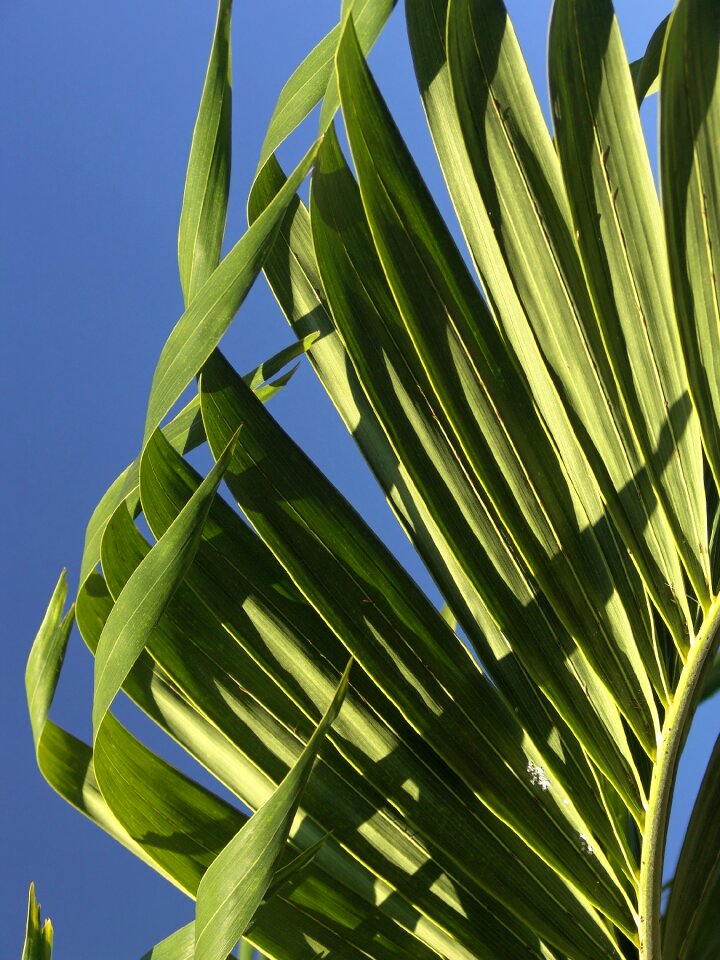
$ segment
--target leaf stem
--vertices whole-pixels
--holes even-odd
[[[697,704],[702,682],[720,632],[720,595],[713,600],[700,630],[690,650],[663,724],[656,763],[652,775],[641,855],[639,893],[640,960],[662,960],[660,924],[660,910],[663,862],[668,820],[678,760]]]

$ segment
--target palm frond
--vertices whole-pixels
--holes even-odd
[[[548,61],[554,131],[549,131],[502,0],[406,0],[407,25],[420,96],[474,271],[468,265],[398,130],[365,58],[395,6],[391,0],[346,0],[338,23],[290,76],[271,119],[248,205],[249,229],[221,261],[230,169],[230,1],[221,1],[189,162],[178,246],[185,310],[162,351],[153,382],[142,449],[101,500],[88,525],[77,604],[64,614],[67,588],[62,576],[29,658],[26,686],[38,762],[47,780],[64,798],[194,899],[197,919],[152,949],[148,957],[224,959],[238,941],[276,960],[316,956],[410,960],[710,960],[718,946],[713,914],[720,837],[712,817],[720,767],[717,746],[698,797],[664,916],[660,907],[664,845],[678,761],[697,703],[717,687],[720,442],[720,297],[714,260],[720,241],[720,13],[714,0],[682,0],[654,34],[642,60],[630,66],[610,0],[554,0]],[[288,364],[306,355],[443,598],[440,610],[264,405],[293,376]],[[218,345],[261,270],[298,340],[242,377]],[[84,744],[48,719],[74,618],[96,662],[93,744]],[[108,711],[120,690],[239,800],[236,806],[186,776],[142,743]],[[274,152],[321,100],[319,137],[287,177]],[[661,192],[656,191],[637,109],[657,83],[660,99]],[[185,456],[204,444],[215,462],[205,479]],[[197,394],[167,422],[195,378]],[[309,205],[297,194],[311,172]]]

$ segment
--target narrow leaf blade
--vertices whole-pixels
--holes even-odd
[[[232,0],[219,0],[216,25],[188,162],[178,236],[178,258],[180,277],[186,305],[190,302],[219,263],[226,222],[231,162],[231,61],[230,38]]]
[[[96,653],[93,710],[94,738],[115,696],[158,622],[169,601],[191,562],[200,539],[203,524],[215,493],[230,459],[234,442],[233,438],[192,500],[131,578],[107,621]],[[158,430],[151,439],[150,444],[160,445],[167,444]],[[141,461],[141,486],[142,490],[142,465]]]
[[[206,281],[173,329],[163,348],[153,378],[146,417],[145,443],[217,346],[248,293],[261,268],[283,216],[313,162],[316,149],[315,143],[302,159],[272,203],[247,231]]]
[[[233,838],[213,862],[201,881],[197,897],[195,953],[196,960],[222,960],[246,931],[269,888],[280,856],[286,844],[290,828],[317,754],[327,731],[339,713],[347,688],[350,667],[349,663],[331,703],[299,759],[268,801]]]
[[[25,938],[21,960],[51,960],[53,939],[53,929],[49,918],[41,925],[40,906],[36,899],[34,883],[31,883],[29,888]]]
[[[717,909],[720,896],[720,818],[718,814],[718,798],[720,794],[720,736],[709,760],[691,816],[676,869],[665,917],[663,940],[663,956],[668,960],[683,958],[703,958],[711,956],[720,948],[720,926],[718,922]]]
[[[651,479],[674,535],[676,548],[704,610],[709,605],[710,585],[702,454],[699,427],[691,397],[674,308],[660,210],[620,32],[610,0],[557,0],[553,8],[549,45],[549,74],[558,149],[582,258],[600,322],[607,353],[644,456]]]
[[[700,420],[704,446],[716,483],[720,485],[720,274],[720,160],[717,153],[720,136],[720,8],[711,0],[683,0],[676,8],[669,27],[662,71],[661,120],[661,185],[671,272],[684,353],[690,379],[690,387]]]
[[[670,14],[660,22],[649,40],[644,56],[629,64],[638,106],[640,106],[645,98],[657,92],[659,85],[660,68],[667,29],[670,19]]]
[[[258,173],[281,144],[324,98],[320,126],[321,132],[325,130],[331,121],[339,105],[334,74],[334,60],[341,32],[340,22],[319,42],[296,69],[283,87],[272,114],[261,150]],[[367,53],[381,32],[395,5],[398,0],[348,0],[343,5],[341,16],[345,17],[352,11],[356,19],[364,49]]]

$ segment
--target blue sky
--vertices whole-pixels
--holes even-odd
[[[192,917],[192,903],[54,796],[36,771],[21,676],[29,647],[60,569],[69,566],[71,591],[75,588],[85,524],[100,495],[138,450],[151,374],[163,342],[183,309],[176,263],[176,234],[187,154],[215,16],[214,0],[127,0],[122,4],[4,0],[0,44],[0,115],[5,136],[0,161],[4,197],[0,234],[0,282],[5,304],[5,372],[1,382],[6,465],[3,475],[6,546],[1,555],[6,669],[2,673],[3,782],[1,924],[8,957],[19,955],[27,885],[34,878],[43,907],[56,923],[56,960],[131,960]],[[339,0],[265,0],[260,4],[237,3],[234,19],[234,83],[233,194],[227,241],[234,242],[244,228],[245,201],[266,123],[281,85],[297,62],[337,19]],[[407,543],[308,369],[303,368],[273,409],[277,417],[370,520],[423,584],[427,585]],[[397,10],[371,60],[386,95],[433,188],[450,214],[420,109],[405,40],[402,10]],[[245,370],[290,340],[288,328],[268,291],[259,284],[243,307],[225,344],[232,361]],[[54,717],[78,735],[89,736],[91,661],[77,637],[72,643]],[[508,4],[538,85],[545,83],[544,51],[549,0],[515,0]],[[671,3],[625,0],[617,6],[631,58],[637,56]],[[704,711],[689,744],[681,778],[694,783],[718,726],[718,700]],[[675,829],[669,849],[678,848]]]

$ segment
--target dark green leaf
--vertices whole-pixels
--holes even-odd
[[[628,616],[609,588],[602,557],[592,535],[583,537],[577,527],[580,505],[520,374],[508,360],[502,338],[487,309],[368,72],[349,28],[338,54],[339,84],[345,120],[365,211],[382,266],[402,318],[400,352],[413,360],[423,381],[419,388],[437,432],[445,438],[443,462],[468,476],[473,499],[464,509],[477,515],[476,524],[498,525],[512,556],[507,566],[529,568],[566,633],[567,645],[561,650],[566,669],[580,673],[597,710],[603,713],[614,744],[622,744],[623,734],[617,710],[623,712],[649,754],[655,750],[658,722],[652,690],[636,647]],[[563,638],[546,629],[548,640],[562,646]],[[618,655],[618,639],[622,638],[623,656]],[[526,596],[534,591],[525,584]]]
[[[433,754],[358,667],[342,713],[328,736],[361,776],[357,777],[339,756],[329,750],[315,772],[302,807],[395,892],[383,900],[383,909],[449,957],[481,940],[493,957],[499,948],[503,958],[534,954],[533,936],[486,895],[517,905],[545,899],[556,883],[543,866],[544,879],[531,883],[528,874],[508,865],[503,846],[495,836],[496,825],[471,794]],[[179,591],[164,621],[163,639],[154,637],[149,651],[208,718],[276,781],[281,776],[270,756],[296,756],[293,734],[308,729],[308,720],[336,683],[348,653],[311,610],[266,549],[233,512],[216,499],[205,528],[205,539],[185,583],[195,596]],[[159,537],[201,481],[177,456],[174,464],[156,462],[152,473],[156,482],[152,498],[146,497],[147,519]],[[104,542],[103,561],[113,592],[118,593],[147,548],[124,511],[117,511]],[[255,807],[258,802],[246,778],[237,779],[242,763],[229,757],[219,765],[217,737],[198,758]],[[366,887],[359,867],[328,843],[318,854],[324,866],[361,893]],[[429,891],[420,879],[430,869],[437,875]],[[286,729],[252,707],[259,701]],[[412,916],[416,907],[436,923]],[[288,702],[278,688],[286,692],[304,713]],[[372,823],[371,836],[357,825]],[[448,809],[458,810],[452,821],[445,816]],[[390,725],[386,729],[375,712]]]
[[[709,960],[720,952],[720,925],[718,921],[718,904],[720,900],[720,818],[718,814],[718,799],[720,795],[720,738],[718,738],[711,756],[692,812],[673,881],[664,923],[663,942],[663,957],[667,960]]]
[[[294,579],[358,661],[405,714],[411,724],[491,809],[498,811],[506,822],[516,823],[525,842],[536,844],[562,872],[590,870],[601,878],[600,856],[585,858],[573,838],[589,830],[573,809],[572,800],[533,788],[527,773],[539,764],[551,769],[534,745],[519,742],[515,721],[480,674],[462,667],[469,661],[456,636],[346,503],[271,420],[263,415],[248,390],[216,356],[203,373],[202,402],[211,444],[219,444],[232,423],[243,424],[234,459],[227,476],[231,489],[252,521]],[[442,730],[430,720],[435,715],[443,717]],[[472,724],[473,738],[467,739],[468,723]],[[557,855],[549,852],[557,842]]]
[[[572,643],[550,610],[541,607],[531,588],[532,574],[525,568],[525,582],[517,572],[522,562],[497,532],[501,522],[490,503],[480,501],[426,398],[432,392],[421,364],[417,361],[377,258],[356,186],[332,135],[328,135],[321,149],[312,187],[312,226],[318,260],[330,306],[362,384],[385,431],[413,483],[418,500],[426,507],[456,566],[464,572],[464,601],[473,611],[466,629],[494,679],[509,696],[508,703],[522,702],[520,716],[527,730],[544,741],[548,725],[556,727],[563,745],[560,751],[571,770],[566,772],[574,790],[584,793],[586,816],[593,806],[595,789],[579,749],[567,743],[569,731],[561,733],[566,721],[593,755],[613,757],[603,768],[621,770],[618,780],[632,782],[632,759],[626,747],[625,759],[615,756],[623,737],[619,716],[610,705],[594,711],[595,703],[606,699],[595,678],[585,673],[581,684],[577,674],[567,669]],[[530,684],[512,663],[515,650],[534,678]],[[557,644],[526,643],[528,637],[559,636]],[[543,705],[534,684],[539,684],[551,702]],[[609,736],[606,728],[615,723],[616,736]],[[489,608],[503,635],[488,617]]]
[[[670,18],[668,14],[660,23],[650,38],[644,56],[630,63],[630,69],[638,105],[641,105],[645,98],[658,91],[660,67],[666,33]]]
[[[72,608],[63,616],[68,589],[65,571],[62,571],[30,653],[26,668],[25,679],[28,708],[36,751],[38,751],[59,678],[70,634],[74,621],[74,612]]]

